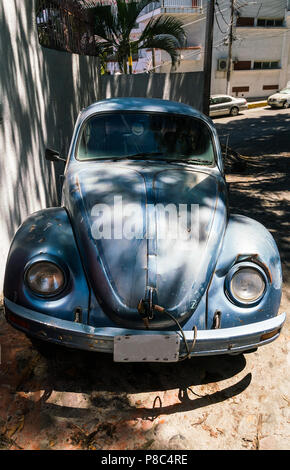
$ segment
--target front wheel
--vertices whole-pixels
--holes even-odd
[[[285,101],[283,105],[283,108],[286,109],[290,107],[290,103],[287,101]]]
[[[233,116],[237,116],[239,113],[239,108],[237,107],[232,107],[230,111],[230,115]]]

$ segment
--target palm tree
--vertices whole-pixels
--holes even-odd
[[[136,28],[137,18],[145,7],[157,0],[117,0],[115,8],[100,5],[94,8],[95,26],[95,34],[99,39],[97,44],[98,50],[101,56],[105,51],[108,55],[113,55],[117,60],[120,68],[123,73],[127,74],[127,60],[137,53],[139,49],[151,49],[154,60],[154,48],[162,49],[170,55],[172,66],[173,68],[179,61],[180,55],[178,49],[185,44],[186,39],[186,35],[181,21],[172,16],[165,15],[161,15],[156,18],[151,18],[140,36],[138,40],[130,40],[132,29]],[[132,66],[129,65],[130,73],[132,73]]]

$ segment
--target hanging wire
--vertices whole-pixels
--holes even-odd
[[[221,10],[220,6],[217,0],[216,1],[216,5],[223,20],[228,27],[229,25],[229,24],[227,20],[226,20],[224,16],[223,11],[228,10],[229,12],[230,8],[228,7],[227,9],[223,10]]]
[[[218,28],[222,34],[227,34],[227,31],[223,31],[221,28],[218,18],[217,12],[215,9],[215,17],[216,23],[218,27]]]

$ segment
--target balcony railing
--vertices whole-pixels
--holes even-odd
[[[167,9],[171,11],[174,10],[182,12],[192,12],[196,10],[201,10],[202,6],[203,0],[159,0],[161,1],[154,2],[146,6],[142,12],[142,14],[146,14],[152,11],[160,8],[163,9]]]

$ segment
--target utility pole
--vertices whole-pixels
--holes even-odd
[[[214,24],[214,12],[215,0],[208,0],[207,13],[206,28],[205,39],[204,62],[204,77],[203,100],[203,113],[209,116],[209,106],[210,96],[211,82],[212,60],[213,34]]]
[[[231,76],[232,60],[232,53],[233,33],[234,12],[234,4],[235,0],[231,0],[231,6],[230,27],[229,34],[228,41],[229,39],[228,54],[227,70],[226,79],[226,94],[229,95],[231,94],[230,85]]]

